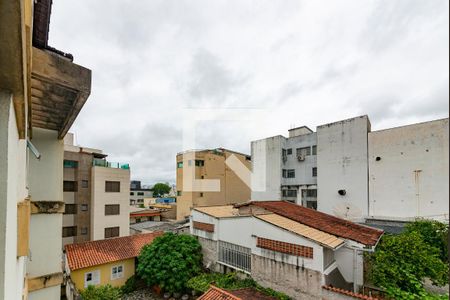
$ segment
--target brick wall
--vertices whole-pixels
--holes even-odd
[[[196,229],[208,232],[214,232],[214,224],[205,223],[201,222],[193,221],[193,228]]]
[[[257,247],[274,251],[288,254],[298,256],[309,258],[313,259],[313,248],[305,246],[294,244],[279,241],[257,237]]]

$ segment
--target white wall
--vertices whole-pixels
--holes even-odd
[[[369,133],[369,167],[370,195],[369,216],[374,218],[407,219],[418,217],[424,217],[448,220],[449,208],[449,118],[442,120],[438,120],[373,132]],[[379,157],[379,162],[375,159]]]
[[[0,91],[0,299],[20,299],[21,297],[26,269],[25,266],[26,257],[17,258],[17,203],[25,199],[28,193],[26,189],[26,147],[25,140],[19,140],[14,108],[11,93],[4,91]]]
[[[363,284],[363,255],[362,251],[355,251],[349,247],[344,246],[335,251],[334,257],[337,264],[339,270],[344,278],[348,282],[355,282],[359,286]]]
[[[129,216],[130,208],[129,204],[130,188],[130,170],[123,169],[94,166],[91,172],[91,197],[92,201],[91,216],[91,240],[100,240],[105,238],[105,228],[120,226],[120,236],[129,236]],[[120,215],[115,215],[105,216],[105,204],[120,204]],[[120,192],[105,192],[105,181],[120,181]]]
[[[281,200],[281,195],[280,188],[282,175],[281,170],[281,152],[282,144],[285,139],[283,136],[276,136],[265,139],[251,142],[252,162],[252,186],[257,182],[263,182],[264,187],[261,191],[252,190],[251,199],[254,200]]]
[[[191,213],[190,222],[191,222],[190,227],[190,233],[197,236],[208,239],[216,241],[218,240],[219,223],[218,219],[208,215],[192,209]],[[192,223],[192,221],[202,222],[204,223],[213,224],[214,226],[214,232],[212,233],[203,231],[203,230],[194,229]]]
[[[363,116],[324,125],[317,127],[317,140],[318,194],[318,210],[333,215],[355,221],[362,221],[368,213],[368,131],[370,131],[370,123],[367,116]],[[342,196],[337,193],[342,189],[346,190],[346,195]]]

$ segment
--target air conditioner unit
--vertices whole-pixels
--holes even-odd
[[[304,161],[305,160],[305,156],[303,155],[298,155],[297,157],[298,161]]]

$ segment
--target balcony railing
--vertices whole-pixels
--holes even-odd
[[[130,168],[129,163],[109,162],[103,159],[94,159],[93,162],[93,166],[98,166],[112,168],[124,169],[129,170]]]

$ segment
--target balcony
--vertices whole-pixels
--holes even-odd
[[[102,167],[113,168],[129,170],[130,168],[129,163],[109,162],[103,159],[100,159],[94,158],[93,162],[93,166],[98,166]]]

